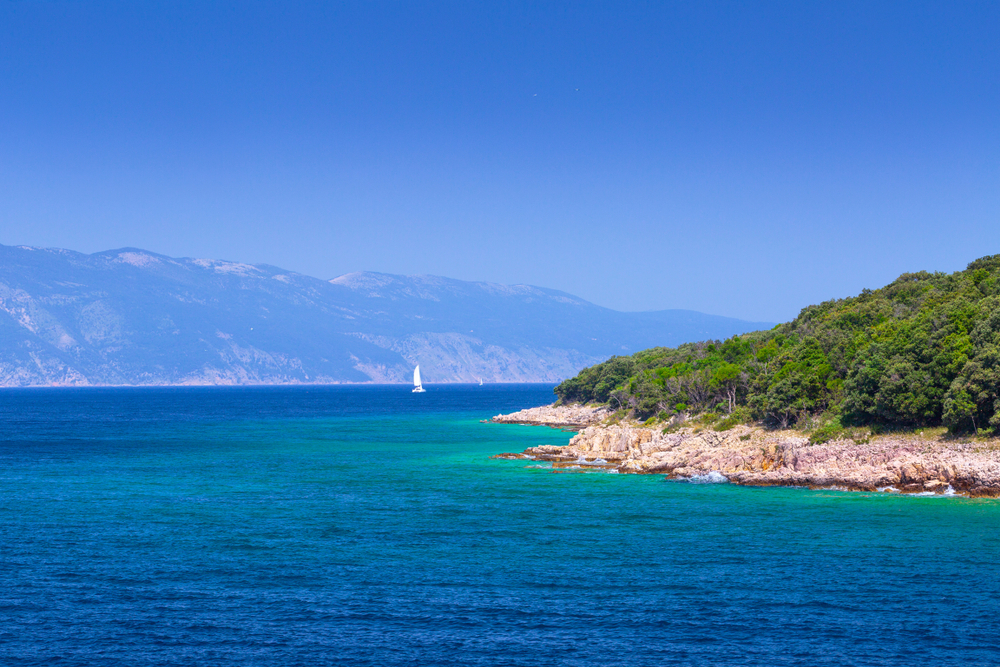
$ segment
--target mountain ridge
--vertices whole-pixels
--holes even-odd
[[[70,250],[0,245],[0,385],[143,385],[407,382],[415,364],[420,362],[427,382],[516,381],[558,381],[611,355],[638,349],[649,342],[718,338],[770,325],[687,311],[620,312],[598,306],[567,293],[540,287],[463,281],[437,276],[404,276],[372,272],[353,272],[326,281],[271,265],[202,258],[175,258],[131,247],[86,254]]]

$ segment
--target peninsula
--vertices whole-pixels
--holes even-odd
[[[559,399],[554,405],[495,417],[493,421],[565,427],[580,431],[566,447],[539,447],[503,457],[524,457],[552,461],[556,465],[598,465],[629,473],[653,473],[675,478],[722,477],[733,483],[929,493],[959,493],[974,497],[1000,497],[1000,291],[1000,255],[973,261],[966,270],[950,274],[922,272],[904,275],[885,288],[803,309],[797,319],[769,330],[671,348],[655,348],[590,367],[554,388]]]

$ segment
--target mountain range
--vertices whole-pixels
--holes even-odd
[[[176,385],[407,382],[418,363],[426,382],[557,382],[613,355],[631,353],[652,346],[720,338],[773,326],[684,310],[626,313],[601,307],[563,292],[538,287],[461,281],[434,276],[404,276],[367,272],[345,274],[332,280],[318,279],[267,265],[205,259],[173,258],[134,248],[85,254],[67,250],[0,245],[0,386],[63,385]]]

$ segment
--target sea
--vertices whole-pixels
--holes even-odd
[[[552,402],[551,385],[431,386],[421,395],[404,386],[16,389],[0,391],[0,665],[768,665],[1000,665],[1000,500],[732,486],[714,475],[694,483],[592,470],[555,470],[539,461],[494,459],[490,456],[541,444],[565,445],[573,434],[553,428],[482,423],[495,414]]]

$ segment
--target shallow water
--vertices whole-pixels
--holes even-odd
[[[550,402],[551,386],[433,387],[419,396],[402,387],[178,389],[8,390],[0,393],[0,661],[4,664],[503,665],[1000,665],[1000,501],[669,482],[660,477],[561,472],[533,462],[491,460],[491,454],[568,441],[571,434],[547,428],[479,423],[495,413]]]

